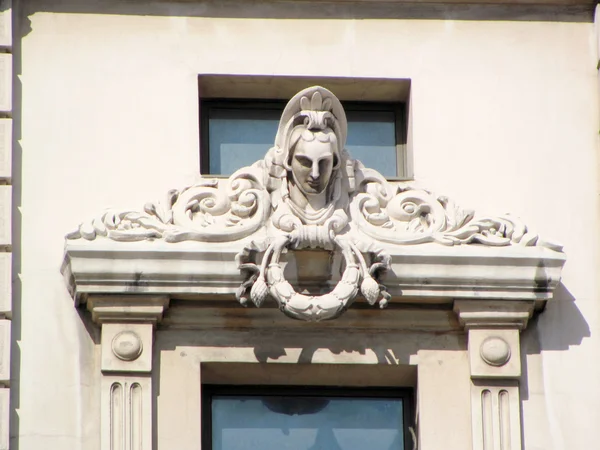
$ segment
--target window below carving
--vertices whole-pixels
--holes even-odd
[[[204,409],[203,448],[215,450],[259,450],[281,448],[300,450],[324,449],[355,450],[401,450],[412,448],[409,425],[412,391],[408,389],[369,389],[337,388],[216,386],[205,385],[203,389]]]

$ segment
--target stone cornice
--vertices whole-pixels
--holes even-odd
[[[501,300],[503,304],[526,300],[532,303],[549,299],[560,280],[560,274],[566,258],[564,254],[541,247],[524,247],[444,246],[433,243],[414,246],[398,246],[390,245],[384,248],[391,255],[391,265],[384,279],[392,302],[407,303],[452,303],[454,299]],[[71,241],[67,242],[63,271],[74,299],[79,303],[91,295],[155,295],[190,299],[217,298],[232,299],[243,278],[235,261],[236,245],[211,243],[187,242],[172,244],[159,241],[123,242],[97,240],[93,241]],[[285,259],[285,272],[291,274],[290,281],[295,284],[304,278],[297,268],[306,266],[304,259],[316,257],[318,252],[298,254],[289,251]],[[325,285],[333,286],[339,280],[339,257],[333,257],[330,268],[337,275],[325,281]],[[303,282],[302,286],[308,289],[323,285],[322,278]],[[462,309],[463,319],[475,312]]]

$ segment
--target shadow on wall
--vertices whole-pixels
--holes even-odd
[[[520,392],[522,401],[529,399],[529,382],[527,374],[529,374],[527,355],[539,355],[543,351],[566,351],[572,346],[580,345],[583,339],[592,336],[589,326],[576,304],[576,300],[561,282],[554,292],[554,297],[546,303],[545,310],[530,321],[526,330],[522,333],[521,342],[521,352],[522,376],[520,382]]]
[[[167,1],[138,2],[69,0],[41,0],[36,2],[27,2],[28,15],[40,12],[157,16],[226,18],[315,19],[427,19],[450,20],[485,20],[593,22],[595,2],[591,1],[586,4],[567,5],[537,4],[486,5],[450,4],[443,5],[432,1],[405,3],[382,1],[359,2],[339,0],[335,1],[321,1],[275,2],[271,0],[261,0],[243,3],[233,0],[213,0],[184,3],[178,3]]]
[[[21,212],[23,183],[22,164],[23,157],[21,143],[22,135],[21,131],[22,113],[22,86],[20,77],[22,73],[21,40],[14,38],[12,47],[13,63],[12,88],[12,116],[13,123],[12,146],[12,208],[11,212],[12,230],[12,277],[11,281],[12,295],[12,306],[10,360],[10,406],[9,425],[10,433],[9,448],[13,450],[19,450],[20,420],[18,412],[20,407],[21,389],[20,385],[22,356],[20,347],[22,332],[22,310],[21,297],[23,288],[21,279],[22,265],[22,216]],[[20,3],[12,5],[15,18],[20,15]],[[10,2],[1,2],[3,6],[8,6]],[[17,25],[16,30],[20,34],[20,29]]]
[[[554,297],[546,303],[545,311],[532,319],[521,337],[521,359],[522,373],[519,386],[521,405],[521,421],[524,420],[523,402],[529,400],[530,395],[530,375],[542,370],[543,361],[530,368],[528,364],[528,355],[540,355],[542,351],[566,351],[572,346],[580,345],[584,338],[592,336],[588,323],[577,307],[575,298],[561,282],[554,292]],[[525,448],[524,426],[521,427],[523,448]],[[543,386],[531,386],[535,391],[544,390]],[[542,375],[537,376],[533,375],[533,379],[543,379]]]
[[[526,341],[529,333],[536,333],[537,337],[538,349],[527,348],[527,353],[538,353],[541,351],[555,351],[568,350],[569,346],[581,344],[583,339],[591,336],[589,325],[577,307],[575,299],[565,286],[561,282],[554,292],[554,297],[546,303],[545,311],[533,319],[523,337]]]
[[[351,338],[347,334],[344,336],[339,336],[339,340],[345,340],[346,342],[341,342],[337,345],[329,343],[325,348],[322,344],[315,343],[302,346],[297,362],[299,364],[308,364],[313,363],[314,355],[320,350],[328,350],[332,355],[353,354],[366,356],[368,351],[373,353],[377,360],[378,364],[390,365],[409,364],[410,360],[410,355],[414,354],[418,351],[416,347],[410,346],[400,346],[386,345],[382,343],[361,343]],[[254,355],[258,363],[265,363],[276,360],[287,355],[286,348],[280,344],[266,343],[256,343],[254,347]],[[456,339],[455,345],[451,346],[453,350],[461,350],[459,339]]]
[[[315,362],[315,355],[322,349],[334,355],[355,355],[350,358],[367,359],[381,365],[409,365],[412,357],[421,350],[464,351],[466,347],[466,336],[460,332],[437,333],[417,332],[388,332],[384,333],[354,332],[350,330],[330,329],[319,329],[319,324],[307,324],[307,330],[286,330],[281,328],[266,330],[257,329],[219,330],[215,329],[190,331],[172,329],[160,334],[155,342],[157,354],[161,351],[172,351],[179,347],[201,347],[217,349],[237,348],[251,350],[257,363],[266,363],[289,358],[288,350],[293,349],[300,352],[294,359],[296,363],[309,364]]]

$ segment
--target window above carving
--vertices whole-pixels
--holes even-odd
[[[312,84],[322,85],[338,93],[349,124],[346,148],[353,158],[361,161],[391,180],[408,180],[413,178],[412,161],[408,139],[408,109],[410,86],[410,79],[348,78],[344,77],[264,76],[248,75],[199,75],[200,126],[200,163],[202,175],[229,176],[237,170],[262,159],[268,150],[273,146],[278,123],[287,101],[297,92]]]
[[[273,146],[274,134],[286,102],[280,101],[211,99],[201,101],[200,111],[201,117],[201,165],[203,174],[230,175],[241,167],[248,166],[263,157],[266,150]],[[374,169],[389,179],[407,179],[409,173],[406,160],[406,123],[405,104],[389,102],[350,102],[343,102],[349,126],[346,148],[352,157],[360,160],[369,167]]]

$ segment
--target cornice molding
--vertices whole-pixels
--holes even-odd
[[[158,295],[195,299],[232,299],[244,279],[235,260],[238,249],[233,244],[209,244],[194,242],[171,244],[158,241],[127,243],[99,240],[95,241],[69,241],[66,246],[63,273],[76,304],[85,303],[88,295]],[[456,246],[448,247],[437,244],[425,244],[417,246],[383,246],[390,256],[390,267],[383,279],[393,302],[429,302],[433,300],[451,302],[456,298],[541,301],[549,299],[560,280],[561,271],[566,259],[565,254],[538,247],[508,247]],[[301,283],[302,287],[311,290],[325,285],[333,287],[339,280],[340,255],[335,255],[330,261],[329,254],[289,252],[281,261],[291,284]],[[304,267],[311,260],[319,260],[319,268],[326,264],[333,274],[325,279],[302,274],[298,267]]]

